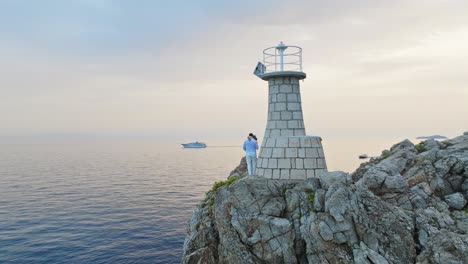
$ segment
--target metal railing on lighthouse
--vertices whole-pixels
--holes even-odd
[[[303,72],[302,63],[302,48],[297,46],[285,45],[282,41],[276,46],[270,47],[263,50],[263,61],[258,63],[255,69],[254,74],[260,77],[265,74],[277,72]]]

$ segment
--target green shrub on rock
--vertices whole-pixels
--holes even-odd
[[[315,209],[313,205],[314,203],[315,193],[314,191],[310,191],[309,193],[308,191],[308,200],[311,206],[311,211],[313,211],[314,213]]]
[[[415,144],[416,151],[417,149],[418,154],[423,152],[427,151],[427,149],[424,144],[425,143],[421,142],[416,145]]]
[[[201,205],[203,209],[204,208],[205,208],[207,205],[211,211],[215,201],[215,197],[214,194],[218,188],[222,187],[223,186],[228,186],[237,180],[237,178],[235,177],[231,177],[224,181],[219,181],[215,182],[210,190],[206,192],[204,200]]]
[[[231,177],[224,181],[218,181],[214,183],[212,187],[207,193],[214,192],[219,188],[226,185],[228,186],[237,180],[237,178],[233,177]]]

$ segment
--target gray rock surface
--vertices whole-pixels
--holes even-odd
[[[187,235],[184,247],[183,263],[349,263],[468,263],[468,217],[466,201],[468,193],[468,134],[445,141],[428,140],[416,145],[406,140],[383,152],[381,156],[364,163],[352,175],[342,172],[332,172],[301,182],[245,177],[245,167],[243,163],[230,174],[237,180],[209,193],[195,210],[187,226]]]
[[[247,165],[245,156],[243,157],[242,157],[239,165],[232,171],[230,173],[228,177],[229,178],[234,177],[239,178],[239,179],[244,177],[247,176]]]
[[[460,210],[464,208],[467,202],[463,195],[460,193],[453,193],[455,194],[451,194],[444,197],[444,199],[450,208],[456,209]]]

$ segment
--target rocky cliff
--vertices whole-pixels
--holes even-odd
[[[332,172],[301,182],[289,182],[251,177],[245,177],[245,163],[235,169],[227,181],[216,183],[199,206],[195,210],[189,222],[182,263],[397,263],[468,263],[468,132],[459,137],[441,142],[428,140],[416,145],[406,140],[383,152],[381,156],[362,164],[354,173]]]

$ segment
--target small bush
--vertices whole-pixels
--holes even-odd
[[[427,149],[424,144],[425,143],[421,142],[416,145],[415,144],[416,151],[417,149],[418,154],[423,152],[427,151]]]
[[[385,159],[391,156],[391,152],[389,151],[383,151],[381,155],[382,158]]]
[[[454,143],[447,140],[440,142],[446,147],[448,147],[454,145]]]
[[[214,183],[212,187],[207,193],[214,192],[219,188],[226,185],[228,186],[237,180],[237,178],[233,177],[231,177],[224,181],[218,181]]]
[[[315,192],[312,191],[308,193],[308,202],[310,203],[311,207],[311,211],[315,212],[315,208],[313,206],[314,202]]]
[[[205,197],[201,205],[203,209],[204,208],[205,208],[207,205],[210,211],[211,211],[214,204],[215,200],[214,192],[219,188],[226,185],[228,186],[237,180],[237,178],[235,177],[231,177],[224,181],[219,181],[215,182],[210,190],[205,193]]]

